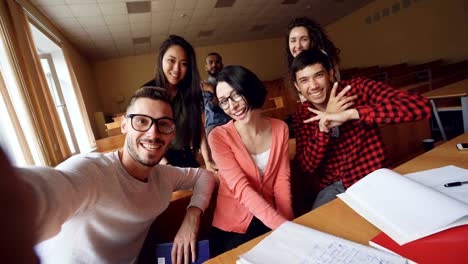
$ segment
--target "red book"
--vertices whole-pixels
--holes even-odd
[[[440,263],[448,263],[452,264],[461,263],[468,263],[468,225],[464,225],[449,229],[402,245],[399,245],[383,232],[378,235],[369,241],[370,245],[376,248],[386,250],[397,254],[417,263],[423,264]]]

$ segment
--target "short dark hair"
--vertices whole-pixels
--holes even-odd
[[[263,83],[253,72],[242,66],[238,65],[226,66],[217,76],[216,79],[219,85],[219,82],[225,82],[231,86],[238,94],[243,96],[247,102],[249,109],[258,109],[262,107],[266,99],[267,91]]]
[[[330,61],[327,55],[323,51],[316,48],[312,48],[314,49],[305,50],[300,53],[295,57],[290,66],[291,80],[296,81],[296,73],[301,70],[310,65],[313,65],[318,63],[322,65],[328,72],[331,68]]]
[[[144,86],[135,91],[133,95],[130,97],[126,110],[127,112],[133,104],[134,104],[136,100],[142,98],[146,98],[154,100],[159,100],[164,102],[170,105],[172,112],[174,116],[174,109],[172,104],[168,96],[167,95],[166,89],[160,87],[150,86]]]
[[[216,52],[211,52],[205,57],[212,56],[217,56],[222,62],[222,58],[220,54]]]
[[[325,31],[319,23],[306,17],[298,17],[291,20],[287,27],[286,38],[286,51],[288,62],[289,67],[293,61],[293,57],[289,48],[289,35],[292,29],[296,27],[305,27],[308,32],[310,40],[310,48],[316,48],[324,50],[328,55],[333,65],[339,63],[340,59],[339,55],[340,51],[328,37]]]

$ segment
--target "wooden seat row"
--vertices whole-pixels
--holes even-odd
[[[344,69],[340,72],[343,79],[347,79],[359,76],[363,76],[378,81],[384,82],[395,88],[404,87],[418,83],[431,82],[430,90],[447,85],[448,84],[460,80],[460,78],[468,69],[468,60],[465,60],[453,63],[447,63],[440,59],[420,64],[410,65],[407,63],[403,63],[387,66],[374,66],[359,68]]]
[[[108,137],[101,139],[96,140],[96,147],[97,147],[96,151],[99,152],[105,153],[106,152],[110,152],[116,150],[117,150],[123,147],[125,140],[125,134],[119,134],[117,135]]]

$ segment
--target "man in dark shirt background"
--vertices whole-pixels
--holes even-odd
[[[205,64],[205,68],[208,74],[208,79],[201,82],[201,87],[203,95],[205,111],[205,129],[207,137],[211,130],[217,126],[222,125],[226,123],[231,119],[218,105],[218,100],[214,95],[214,91],[216,87],[216,76],[223,68],[222,58],[218,53],[212,52],[207,55]]]

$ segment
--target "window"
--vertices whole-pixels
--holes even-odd
[[[50,54],[44,54],[40,55],[42,68],[44,72],[48,85],[50,92],[52,95],[54,103],[60,119],[61,124],[64,130],[68,145],[72,154],[77,153],[78,147],[77,141],[75,136],[73,132],[73,128],[71,123],[71,119],[66,106],[65,100],[60,88],[60,82],[56,72],[54,64],[52,58]]]
[[[41,63],[44,74],[47,81],[50,93],[53,99],[60,119],[61,125],[64,131],[71,154],[90,152],[92,150],[89,143],[88,136],[82,113],[79,106],[65,58],[61,48],[47,36],[38,29],[34,24],[30,23],[33,39],[38,53],[41,59]]]

